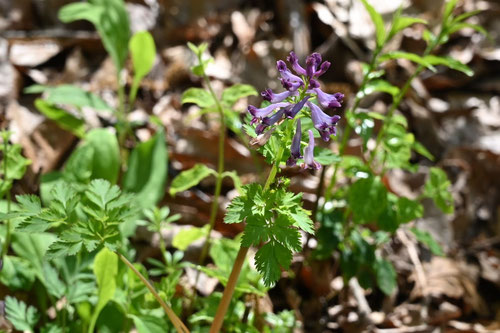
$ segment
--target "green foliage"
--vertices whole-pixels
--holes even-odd
[[[188,246],[197,240],[207,236],[209,230],[209,226],[208,224],[200,228],[196,227],[192,227],[188,229],[184,229],[178,232],[175,236],[172,241],[172,245],[178,249],[182,251],[186,250]]]
[[[263,276],[265,285],[269,286],[278,280],[281,274],[281,268],[288,269],[291,262],[292,253],[301,249],[299,228],[309,233],[314,233],[313,225],[308,212],[301,207],[301,196],[288,192],[283,187],[270,191],[264,192],[261,186],[257,184],[252,184],[243,187],[243,194],[232,201],[228,208],[224,221],[230,223],[246,222],[245,231],[241,240],[241,246],[248,247],[253,245],[258,246],[262,243],[266,243],[258,251],[256,255],[256,265],[258,270]]]
[[[74,106],[81,110],[84,107],[90,107],[97,110],[107,111],[111,111],[112,109],[107,103],[98,96],[81,88],[74,85],[63,84],[55,87],[43,85],[32,85],[24,90],[25,93],[45,93],[45,101],[53,105],[69,105]]]
[[[165,192],[165,186],[167,177],[168,159],[168,154],[165,139],[165,135],[163,130],[159,130],[154,137],[137,145],[129,157],[127,170],[123,177],[123,189],[129,192],[135,193],[142,199],[138,203],[141,207],[146,208],[156,205],[163,197]]]
[[[209,168],[203,164],[197,164],[192,168],[182,172],[173,179],[171,186],[169,191],[170,195],[175,196],[179,192],[184,191],[196,185],[208,176],[212,175],[216,176],[217,174],[214,170]]]
[[[84,248],[90,252],[102,247],[106,247],[113,251],[119,247],[121,240],[119,225],[134,216],[134,208],[130,204],[134,198],[130,195],[121,193],[119,188],[105,180],[100,179],[91,181],[82,191],[78,191],[69,184],[65,183],[57,183],[51,191],[52,199],[48,208],[42,208],[39,197],[26,195],[16,197],[21,206],[18,215],[21,219],[17,229],[26,232],[39,232],[54,228],[58,229],[58,239],[50,245],[47,255],[48,259],[57,257],[74,255]]]
[[[348,198],[349,206],[353,213],[353,218],[356,223],[367,223],[376,221],[387,205],[387,191],[379,177],[371,177],[357,180],[349,189]]]
[[[451,184],[445,172],[441,169],[436,167],[431,167],[429,177],[425,185],[423,195],[433,200],[437,207],[447,214],[451,214],[454,210],[454,206],[452,194],[449,190]]]
[[[249,96],[256,96],[257,92],[253,86],[245,84],[235,84],[227,88],[223,91],[221,99],[222,103],[228,107],[232,107],[239,99]]]
[[[149,73],[153,66],[156,55],[156,47],[153,38],[149,32],[145,31],[141,31],[134,34],[130,40],[129,45],[129,49],[131,54],[134,71],[134,76],[129,99],[131,105],[135,100],[136,94],[141,80]]]
[[[387,60],[396,59],[404,59],[409,60],[418,64],[433,71],[435,71],[436,70],[428,60],[428,59],[422,57],[413,53],[411,53],[400,51],[392,51],[394,52],[390,52],[386,53],[379,57],[379,61],[382,62]]]
[[[388,260],[377,258],[374,267],[376,274],[376,280],[379,287],[385,294],[390,295],[394,291],[397,286],[396,282],[396,273],[392,264]]]
[[[382,16],[369,4],[367,0],[361,0],[364,6],[368,12],[375,26],[376,37],[376,41],[377,47],[382,47],[384,44],[386,40],[386,33]]]
[[[18,144],[9,144],[8,141],[10,137],[10,132],[3,131],[1,134],[3,142],[0,145],[0,150],[3,156],[0,162],[0,175],[1,179],[0,188],[0,198],[3,198],[7,192],[11,189],[13,181],[22,178],[26,172],[27,166],[31,164],[31,161],[22,156],[22,147]]]
[[[89,0],[89,2],[84,2],[72,3],[65,6],[59,11],[59,19],[65,23],[72,22],[78,20],[87,20],[93,24],[101,37],[104,47],[110,55],[115,65],[118,73],[123,68],[127,57],[130,34],[129,21],[123,0]]]
[[[118,269],[118,256],[106,248],[104,248],[95,256],[94,266],[93,270],[96,277],[98,289],[98,301],[93,313],[90,326],[88,331],[89,333],[93,332],[99,314],[106,304],[106,303],[112,299],[116,289],[116,277]]]
[[[429,232],[418,229],[414,227],[410,229],[415,236],[416,239],[427,247],[428,247],[431,252],[435,255],[440,256],[444,256],[444,252],[442,248],[439,244]]]
[[[83,120],[76,117],[64,110],[42,99],[36,99],[34,104],[37,109],[44,115],[48,118],[54,121],[62,128],[69,131],[79,138],[83,137],[85,133],[85,124]]]
[[[7,296],[5,299],[5,309],[7,318],[13,325],[17,330],[24,331],[34,332],[34,325],[38,322],[39,318],[39,314],[36,308],[32,306],[28,306],[22,301],[20,301],[13,297]]]

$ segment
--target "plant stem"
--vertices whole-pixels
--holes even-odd
[[[367,71],[363,78],[362,82],[360,86],[359,91],[363,91],[366,85],[369,81],[369,76],[374,69],[378,58],[382,50],[382,47],[377,47],[372,55]],[[325,192],[325,203],[331,199],[333,188],[335,186],[340,162],[336,162],[334,168],[334,172],[332,176],[331,180]],[[347,121],[346,126],[341,143],[339,147],[339,155],[342,156],[347,146],[348,140],[353,129]],[[362,98],[360,94],[357,94],[355,97],[354,103],[352,107],[348,112],[354,114],[358,108]]]
[[[189,330],[187,328],[175,313],[164,301],[160,296],[152,285],[135,267],[131,262],[120,253],[116,251],[115,252],[118,256],[137,276],[153,295],[158,302],[164,310],[166,314],[173,324],[177,332],[185,333],[189,333]]]
[[[208,89],[214,100],[219,114],[219,123],[220,121],[218,148],[218,162],[216,182],[214,197],[212,202],[209,223],[209,228],[199,260],[199,264],[202,265],[206,258],[210,245],[211,232],[214,228],[218,210],[224,170],[224,148],[226,129],[224,110],[218,98],[213,89],[209,79],[204,72],[203,77]],[[197,273],[196,284],[198,279],[198,275]]]
[[[11,226],[10,219],[6,219],[6,234],[0,258],[2,259],[7,254],[10,242],[11,234]],[[7,174],[8,170],[8,137],[6,134],[3,139],[4,147],[4,152],[3,161],[4,171],[3,169],[4,177],[3,182],[6,183],[8,182],[8,178]],[[10,213],[11,200],[10,189],[6,192],[7,198],[7,214]]]
[[[209,332],[214,333],[219,332],[221,328],[228,308],[233,295],[236,284],[249,248],[241,246],[236,258],[222,297],[221,302],[220,302]],[[266,181],[263,191],[266,192],[274,181],[284,152],[284,148],[282,145],[276,156],[276,159]],[[293,128],[294,121],[290,121],[287,130],[287,136],[290,132],[290,129]]]

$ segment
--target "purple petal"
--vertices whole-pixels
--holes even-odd
[[[291,92],[296,92],[298,89],[304,85],[304,83],[301,79],[301,81],[294,81],[287,79],[280,78],[283,88]]]
[[[302,134],[301,127],[301,121],[302,120],[298,119],[294,136],[292,140],[291,149],[291,156],[295,159],[302,158],[302,156],[300,150],[300,146]]]
[[[291,51],[289,57],[288,55],[287,59],[290,63],[292,65],[292,69],[298,74],[301,75],[305,75],[307,74],[305,69],[300,65],[298,61],[298,57],[296,55],[293,51]]]
[[[317,96],[318,100],[321,105],[326,108],[336,108],[341,107],[341,103],[339,101],[336,97],[336,94],[329,94],[324,92],[319,88],[315,88],[313,89]]]
[[[284,102],[280,103],[277,103],[271,104],[263,108],[257,108],[253,106],[252,105],[248,106],[248,111],[252,116],[258,120],[268,115],[276,109],[281,107],[285,107],[289,105],[290,105],[290,103]]]
[[[287,108],[285,111],[285,116],[290,119],[293,119],[302,109],[307,101],[311,96],[306,96],[306,97],[297,103],[291,108]]]
[[[308,130],[309,138],[309,144],[308,146],[304,148],[304,162],[303,167],[307,169],[308,168],[314,169],[317,170],[321,168],[320,164],[314,160],[314,147],[315,145],[314,140],[314,136],[312,130]]]
[[[326,61],[322,63],[319,70],[315,72],[314,76],[318,77],[322,75],[328,70],[331,65],[331,63],[327,61]]]
[[[318,65],[321,63],[322,59],[320,54],[318,53],[314,53],[307,57],[306,62],[306,72],[308,77],[311,78],[314,76],[317,70]]]
[[[279,93],[274,93],[271,89],[267,89],[261,92],[261,96],[266,100],[271,102],[272,103],[276,103],[281,102],[287,98],[291,96],[297,95],[296,91],[286,91]]]
[[[330,116],[326,114],[314,103],[308,102],[307,104],[311,111],[311,118],[313,122],[314,126],[318,131],[324,141],[329,141],[331,135],[336,135],[336,125],[340,118],[338,115]]]

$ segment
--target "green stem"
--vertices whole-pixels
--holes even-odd
[[[4,259],[2,258],[7,254],[10,242],[11,236],[11,226],[10,219],[6,219],[6,234],[0,258]],[[6,183],[8,182],[8,174],[7,176],[8,168],[8,137],[6,134],[3,139],[4,147],[3,167],[4,167],[3,174],[4,172],[4,178],[3,182]],[[7,214],[10,213],[11,204],[11,200],[10,189],[6,192],[7,198]]]
[[[136,275],[148,289],[152,293],[154,297],[162,307],[166,314],[173,324],[177,332],[185,333],[189,333],[189,330],[187,328],[175,313],[164,301],[160,296],[152,285],[135,267],[131,262],[120,253],[116,251],[115,252],[118,256]]]
[[[241,246],[234,263],[220,303],[210,329],[209,333],[216,333],[220,331],[228,308],[234,292],[235,287],[249,248]],[[281,146],[276,156],[275,162],[269,174],[266,182],[262,191],[266,192],[274,181],[285,149]],[[287,136],[290,132],[290,128],[293,128],[294,121],[290,121],[287,130]]]
[[[399,106],[406,94],[411,85],[412,81],[426,68],[420,64],[414,72],[408,79],[400,90],[398,95],[394,99],[394,100],[386,116],[386,118],[380,130],[377,135],[376,140],[375,146],[371,153],[369,158],[368,165],[371,165],[376,155],[376,153],[381,143],[387,129],[387,124],[391,123],[393,115],[395,111]],[[443,30],[441,30],[440,34],[433,43],[429,44],[424,52],[422,58],[430,54],[438,44],[441,37],[443,33]]]
[[[209,79],[204,72],[203,77],[209,91],[215,101],[219,116],[220,126],[219,130],[218,153],[218,162],[216,182],[214,197],[212,202],[209,223],[209,228],[199,260],[199,264],[202,265],[206,258],[210,245],[211,232],[214,228],[218,210],[224,170],[224,149],[226,129],[224,110],[218,98],[213,89]],[[197,273],[196,283],[198,279],[198,275]]]
[[[372,55],[371,61],[370,61],[367,72],[364,76],[362,82],[360,86],[359,91],[363,91],[366,85],[369,81],[369,76],[375,68],[377,61],[378,57],[382,51],[382,47],[377,47]],[[333,188],[336,183],[340,162],[336,162],[334,167],[334,171],[330,182],[325,193],[325,203],[329,201],[333,192]],[[339,147],[339,155],[342,156],[347,146],[348,140],[350,136],[353,129],[347,121],[346,126],[341,143]],[[348,112],[354,114],[357,110],[362,99],[360,94],[357,94],[355,97],[354,103],[352,107]]]

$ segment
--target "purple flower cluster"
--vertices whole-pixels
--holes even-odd
[[[330,116],[323,112],[320,106],[324,108],[340,108],[344,95],[341,93],[329,94],[322,91],[317,78],[326,72],[331,64],[327,61],[322,62],[322,57],[318,52],[307,56],[305,68],[300,65],[297,57],[292,50],[287,58],[295,74],[290,71],[285,62],[281,60],[277,61],[277,69],[280,75],[280,80],[285,92],[275,93],[269,88],[260,93],[264,100],[271,102],[267,107],[259,108],[249,105],[248,110],[253,117],[250,124],[257,124],[256,133],[261,136],[267,128],[279,123],[283,119],[294,119],[306,105],[310,111],[310,116],[316,129],[324,141],[329,141],[331,135],[336,135],[336,125],[340,119],[339,115]],[[286,164],[293,167],[298,159],[304,158],[303,168],[320,169],[320,164],[315,161],[313,156],[314,144],[313,132],[309,129],[309,145],[304,148],[304,156],[301,155],[301,141],[302,135],[300,117],[297,121],[295,133],[291,145],[291,155]],[[318,104],[313,103],[310,99],[316,99]]]

